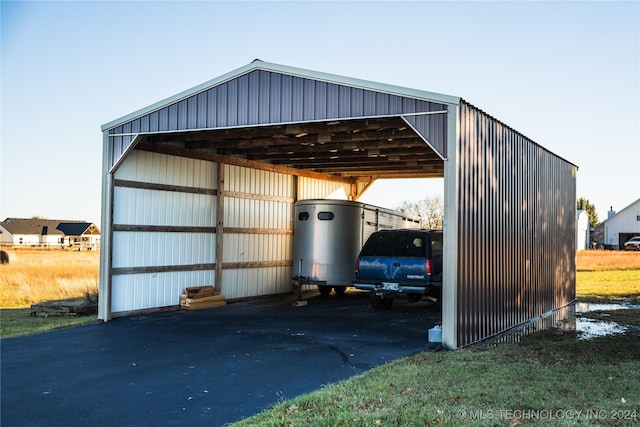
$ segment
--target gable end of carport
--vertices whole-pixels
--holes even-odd
[[[265,63],[258,61],[249,68],[244,67],[222,79],[215,79],[206,86],[199,86],[182,94],[104,125],[102,129],[107,138],[108,166],[110,170],[130,148],[137,134],[163,133],[289,124],[301,122],[313,122],[399,116],[403,118],[414,130],[442,159],[446,159],[446,117],[447,105],[456,104],[459,98],[425,92],[416,91],[354,79]]]

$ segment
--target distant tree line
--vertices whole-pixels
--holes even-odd
[[[408,214],[420,216],[422,219],[423,226],[430,229],[442,229],[442,221],[444,213],[444,206],[442,197],[438,195],[439,196],[428,196],[422,200],[414,201],[404,201],[395,209]]]

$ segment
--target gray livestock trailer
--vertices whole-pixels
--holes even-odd
[[[405,228],[421,228],[420,217],[384,208],[348,200],[310,199],[296,202],[294,209],[293,267],[294,274],[292,281],[293,290],[300,296],[303,285],[316,285],[322,295],[328,296],[333,288],[337,295],[344,293],[347,287],[351,285],[355,277],[354,271],[356,259],[362,246],[373,232],[384,229]]]

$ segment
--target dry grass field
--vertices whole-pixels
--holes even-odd
[[[12,255],[12,261],[8,264],[0,265],[0,308],[26,308],[43,301],[80,297],[88,295],[97,295],[99,275],[99,251],[79,251],[23,248],[9,251]]]
[[[618,270],[640,270],[640,252],[622,251],[589,250],[587,251],[578,251],[576,260],[577,264],[577,271],[595,271]]]

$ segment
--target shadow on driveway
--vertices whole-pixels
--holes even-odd
[[[293,296],[269,297],[234,303],[221,307],[197,311],[173,311],[119,318],[109,322],[29,336],[1,340],[1,422],[3,426],[72,426],[76,425],[133,426],[197,425],[221,426],[258,413],[276,402],[314,391],[327,384],[337,382],[394,359],[439,346],[427,342],[427,330],[440,321],[440,314],[429,301],[412,304],[397,300],[390,311],[375,311],[370,307],[368,294],[352,291],[341,297],[322,298],[312,293],[307,306],[292,307]]]

